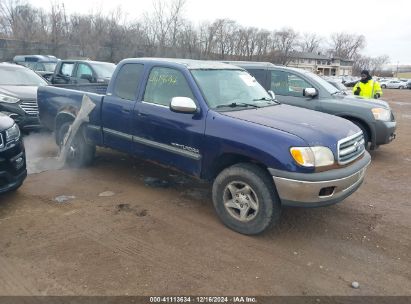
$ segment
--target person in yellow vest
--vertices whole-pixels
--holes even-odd
[[[360,96],[366,98],[373,98],[377,99],[381,97],[383,93],[379,83],[378,82],[373,80],[368,70],[363,70],[361,73],[361,80],[353,87],[353,91],[354,95]]]

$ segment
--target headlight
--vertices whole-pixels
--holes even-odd
[[[6,130],[6,142],[9,142],[17,140],[20,138],[20,131],[18,126],[16,125],[18,124],[14,124],[12,127]]]
[[[16,103],[20,100],[17,98],[1,94],[0,95],[0,102],[9,103]]]
[[[389,121],[391,118],[391,111],[383,108],[373,108],[372,111],[373,115],[376,120],[387,121]]]
[[[300,165],[306,167],[318,167],[330,165],[334,164],[334,156],[332,152],[329,148],[320,146],[314,147],[293,147],[289,150],[294,160]]]

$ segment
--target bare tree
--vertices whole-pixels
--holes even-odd
[[[329,52],[331,56],[347,59],[354,59],[358,55],[360,51],[364,49],[366,42],[364,35],[358,35],[345,33],[335,33],[331,35],[330,48]]]
[[[158,48],[159,55],[164,55],[166,47],[175,47],[177,40],[177,35],[182,25],[182,11],[185,4],[185,0],[174,0],[171,2],[167,2],[164,0],[153,0],[153,7],[154,11],[151,15],[145,14],[144,18],[148,25],[147,29],[155,38]]]
[[[369,71],[371,75],[377,75],[381,73],[381,69],[383,65],[389,63],[389,56],[385,55],[374,57],[373,57],[358,55],[355,59],[353,67],[353,72],[354,74],[359,75],[362,70],[367,70]]]
[[[304,33],[301,38],[299,43],[299,47],[302,52],[304,52],[315,53],[320,51],[320,47],[323,40],[323,38],[319,36],[315,33]]]
[[[292,60],[291,55],[297,47],[299,34],[291,28],[284,28],[280,30],[273,33],[273,45],[271,53],[272,58],[273,62],[280,64],[286,65]]]

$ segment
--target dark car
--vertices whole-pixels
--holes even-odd
[[[18,55],[13,58],[13,62],[27,67],[33,70],[37,73],[43,77],[48,80],[50,79],[54,72],[59,59],[54,56],[48,55]]]
[[[27,175],[25,153],[24,145],[21,136],[19,128],[13,120],[5,115],[0,113],[0,194],[3,193],[15,190],[21,186]]]
[[[50,80],[52,84],[68,84],[72,85],[83,84],[100,84],[107,85],[116,67],[114,63],[85,60],[61,60],[57,65],[55,71]]]
[[[347,95],[351,95],[352,94],[351,90],[346,87],[343,83],[337,80],[333,79],[324,78],[326,81],[342,92],[343,92]]]
[[[314,73],[305,70],[281,66],[277,66],[270,63],[258,62],[229,62],[245,69],[256,78],[259,83],[268,91],[274,92],[278,101],[285,104],[305,108],[338,116],[349,120],[358,126],[363,132],[366,144],[366,147],[370,143],[370,150],[375,149],[380,145],[389,144],[396,136],[396,121],[393,113],[388,103],[379,99],[367,99],[351,95],[347,95]]]
[[[38,116],[37,95],[37,91],[38,87],[47,85],[47,82],[33,71],[23,66],[12,64],[2,63],[0,66],[0,112],[1,112],[13,118],[22,130],[36,129],[40,127]]]

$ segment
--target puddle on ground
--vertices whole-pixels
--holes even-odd
[[[64,167],[57,157],[34,158],[27,157],[27,168],[28,174],[35,174],[51,170],[58,170]]]
[[[60,204],[66,203],[72,200],[76,199],[76,197],[71,195],[70,196],[66,195],[62,195],[60,196],[56,196],[58,197],[54,198],[54,201]]]
[[[390,103],[395,104],[401,106],[411,106],[411,103],[409,102],[392,101],[391,101]]]
[[[118,214],[122,212],[131,213],[139,217],[143,217],[148,215],[148,211],[145,209],[140,209],[138,206],[132,207],[127,203],[119,203],[121,204],[117,204],[116,207],[115,214]]]
[[[151,177],[145,177],[144,180],[144,184],[147,186],[155,188],[167,188],[171,186],[170,182],[168,181],[157,178]]]

